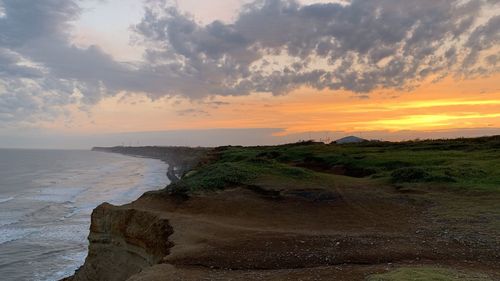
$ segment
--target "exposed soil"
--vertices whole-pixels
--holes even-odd
[[[497,187],[499,162],[497,157],[498,137],[480,139],[389,143],[374,142],[356,145],[338,146],[307,142],[275,147],[196,149],[151,147],[97,149],[107,151],[164,159],[172,166],[169,176],[174,180],[185,174],[180,183],[172,185],[165,191],[147,193],[133,203],[123,206],[102,205],[93,212],[90,237],[90,252],[85,264],[70,280],[140,281],[148,280],[369,280],[371,275],[381,273],[397,274],[398,281],[411,280],[414,272],[428,276],[437,271],[451,273],[456,281],[458,276],[481,276],[481,279],[464,277],[468,281],[500,280],[500,194]]]
[[[400,265],[423,265],[428,264],[480,271],[489,274],[493,280],[500,280],[500,242],[497,230],[489,219],[476,223],[472,232],[456,226],[463,225],[463,221],[440,219],[433,210],[443,204],[431,199],[441,195],[421,191],[401,192],[393,188],[353,187],[297,189],[285,186],[279,188],[275,191],[268,191],[261,187],[254,186],[236,188],[220,192],[180,199],[159,192],[146,194],[137,201],[121,208],[131,208],[145,210],[167,217],[174,232],[168,239],[174,245],[170,250],[170,254],[164,257],[161,264],[146,269],[141,273],[133,276],[131,280],[364,280],[369,274],[385,272]]]

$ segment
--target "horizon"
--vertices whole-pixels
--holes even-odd
[[[224,146],[277,146],[310,141],[329,144],[339,140],[352,137],[362,139],[366,141],[375,141],[396,143],[401,142],[446,140],[469,139],[495,137],[500,136],[500,132],[480,133],[470,134],[463,136],[451,130],[450,134],[431,132],[435,135],[430,135],[422,138],[418,137],[414,138],[400,138],[388,137],[384,138],[370,137],[363,137],[363,133],[350,135],[339,132],[325,132],[313,136],[309,133],[301,134],[301,137],[297,136],[288,139],[268,138],[266,143],[260,142],[259,137],[265,138],[265,135],[259,136],[258,141],[250,142],[241,141],[241,134],[233,133],[232,136],[236,138],[226,142],[221,142],[216,138],[208,139],[208,145],[203,145],[201,142],[187,143],[178,140],[172,140],[172,136],[168,136],[169,133],[174,134],[176,138],[179,138],[180,132],[144,132],[133,134],[137,138],[150,134],[156,135],[156,140],[145,139],[143,144],[139,141],[131,141],[125,142],[124,139],[128,139],[123,135],[128,135],[130,140],[130,134],[117,134],[112,137],[105,137],[105,139],[96,140],[95,143],[99,143],[102,145],[94,145],[89,147],[85,145],[77,145],[73,147],[62,147],[61,144],[67,142],[66,140],[44,146],[34,147],[19,145],[21,146],[0,147],[0,149],[7,150],[47,150],[62,151],[66,150],[71,151],[85,151],[100,147],[190,147],[194,148],[199,147],[203,147],[212,148]],[[189,136],[184,136],[184,138],[189,138]],[[412,133],[407,134],[407,136],[411,135]],[[203,142],[207,142],[205,138]],[[171,143],[169,144],[161,144],[163,143]]]
[[[500,193],[500,0],[20,0],[0,0],[0,280],[99,280],[372,280],[500,280],[499,243]]]
[[[0,0],[0,147],[27,149],[88,149],[95,146],[112,146],[124,144],[174,146],[271,145],[307,140],[336,139],[352,135],[367,139],[394,141],[500,135],[500,2],[484,0],[418,1],[364,0],[222,0],[199,3],[193,0],[124,0],[39,0],[34,4],[28,0]]]

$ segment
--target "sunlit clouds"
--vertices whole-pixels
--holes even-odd
[[[471,129],[500,128],[500,2],[488,0],[363,0],[341,1],[313,0],[219,0],[215,1],[169,0],[124,1],[112,0],[0,0],[0,135],[8,135],[21,130],[66,134],[95,134],[151,131],[230,129],[270,129],[275,136],[291,136],[316,132],[356,133],[381,131],[380,136],[411,130],[400,139],[418,137],[420,132],[462,130],[466,136]]]
[[[346,92],[317,91],[305,88],[293,92],[287,95],[255,94],[237,97],[226,97],[218,96],[203,100],[165,99],[152,101],[140,96],[126,96],[106,99],[97,105],[90,115],[80,114],[62,130],[68,132],[102,133],[107,132],[134,132],[138,126],[142,131],[193,130],[216,128],[236,129],[241,128],[283,128],[275,134],[282,136],[306,132],[341,131],[346,133],[364,131],[382,131],[395,132],[409,130],[417,130],[410,137],[418,138],[418,130],[439,130],[477,128],[500,128],[500,92],[496,87],[497,76],[478,80],[457,82],[452,79],[446,79],[439,83],[430,83],[412,92],[382,91],[372,93],[369,98],[364,98],[358,94]],[[482,94],[476,94],[473,90],[476,83],[482,83]],[[49,123],[59,129],[65,121],[61,119],[60,123]]]

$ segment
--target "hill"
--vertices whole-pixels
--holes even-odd
[[[368,141],[368,140],[354,136],[348,136],[334,141],[334,143],[341,144],[358,143],[364,142]]]

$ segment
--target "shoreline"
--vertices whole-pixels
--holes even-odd
[[[120,200],[120,202],[114,204],[122,205],[126,205],[131,203],[139,199],[144,193],[158,191],[163,189],[170,184],[170,179],[165,176],[166,182],[154,189],[142,191],[138,193],[132,197],[125,200]],[[162,170],[168,170],[168,163],[160,159],[137,155],[131,155],[119,154],[128,157],[141,158],[147,160],[159,160],[162,164]],[[63,278],[60,280],[65,280],[69,276],[74,275],[75,269],[70,270],[64,270],[64,274],[62,269],[60,272],[62,273],[58,274],[58,278]],[[71,266],[77,269],[81,267],[84,263],[89,251],[88,252],[88,245],[84,252],[81,253],[77,256],[83,256],[83,260],[78,263],[75,263],[75,266]],[[105,204],[109,204],[108,201],[112,202],[117,200],[121,197],[119,196],[111,200],[108,200],[96,206],[96,209],[100,205]],[[144,167],[147,167],[148,170],[152,171],[156,168],[152,167],[158,164],[153,165],[144,163]],[[148,182],[146,175],[143,175],[145,182]],[[91,227],[89,222],[89,226],[87,229]],[[88,239],[88,231],[86,237]],[[129,190],[133,191],[132,188]],[[149,175],[152,176],[153,174]]]
[[[0,217],[0,274],[4,280],[55,280],[73,274],[75,269],[82,266],[88,253],[88,235],[92,210],[104,201],[120,204],[127,204],[142,196],[145,192],[163,189],[168,182],[165,172],[167,167],[165,162],[154,159],[143,159],[117,155],[107,155],[83,151],[68,150],[55,152],[44,150],[29,150],[3,151],[1,165],[7,168],[2,170],[1,190]],[[30,164],[24,165],[29,158]],[[23,169],[18,169],[21,164]]]
[[[495,219],[499,214],[500,193],[494,188],[461,192],[452,185],[462,179],[464,173],[450,174],[447,178],[432,176],[443,169],[427,163],[455,164],[446,160],[450,154],[479,168],[494,161],[482,156],[500,147],[497,138],[428,141],[405,143],[368,143],[348,145],[330,145],[319,143],[301,143],[268,147],[223,147],[203,151],[195,165],[193,150],[183,156],[178,148],[153,147],[133,148],[127,147],[111,148],[107,151],[161,156],[172,162],[188,159],[191,167],[181,181],[164,190],[148,192],[129,204],[118,206],[103,204],[93,211],[89,239],[89,254],[83,267],[65,281],[88,281],[237,280],[382,280],[378,276],[403,276],[407,278],[386,280],[408,280],[412,276],[461,276],[462,280],[496,280],[500,277],[498,229]],[[493,180],[498,173],[492,170],[486,180]],[[403,158],[408,154],[419,156],[412,159]],[[348,159],[345,165],[339,165],[339,160]],[[478,173],[480,180],[485,178],[484,173]],[[475,162],[471,162],[471,154],[476,155]]]
[[[179,181],[184,174],[195,167],[199,163],[200,159],[209,149],[205,148],[171,147],[160,147],[156,146],[146,147],[129,147],[120,146],[116,147],[95,147],[90,150],[94,151],[112,153],[116,153],[124,155],[147,158],[160,160],[166,163],[168,166],[166,173],[167,177],[170,181],[170,183],[175,183]]]
[[[159,158],[155,158],[148,156],[139,155],[131,154],[125,154],[119,153],[121,156],[122,155],[129,157],[139,158],[146,159],[160,160],[162,162],[166,165],[166,171],[165,173],[167,177],[168,183],[164,186],[168,186],[172,182],[180,180],[180,179],[170,172],[170,171],[174,172],[176,170],[173,168],[171,168],[171,166],[167,160]],[[113,153],[118,154],[118,153],[114,152],[101,151],[97,151],[95,152]]]

